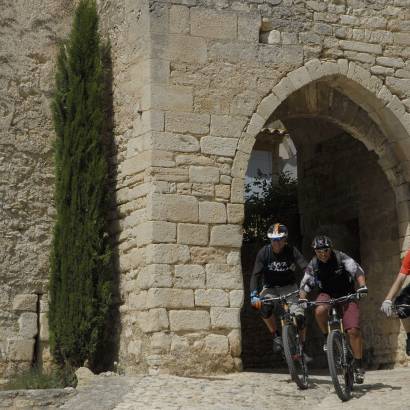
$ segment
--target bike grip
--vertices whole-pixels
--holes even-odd
[[[253,305],[252,303],[252,307],[256,310],[260,310],[262,307],[262,302],[261,300],[257,300]]]

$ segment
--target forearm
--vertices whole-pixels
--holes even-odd
[[[365,276],[364,275],[360,275],[356,278],[358,286],[361,287],[366,286]]]
[[[406,278],[406,275],[399,273],[396,278],[396,279],[390,289],[385,298],[385,300],[392,300],[395,296],[400,290]]]
[[[250,281],[250,291],[259,291],[260,273],[252,273],[252,275]]]

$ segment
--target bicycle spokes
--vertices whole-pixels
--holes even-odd
[[[292,324],[286,324],[283,328],[283,341],[285,358],[289,369],[290,374],[292,378],[300,389],[305,389],[308,387],[308,379],[307,368],[306,364],[304,360],[303,349],[299,336],[297,327]]]

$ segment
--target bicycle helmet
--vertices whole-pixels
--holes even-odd
[[[267,234],[267,237],[272,240],[278,240],[283,239],[288,237],[288,230],[286,226],[277,222],[269,227]]]
[[[332,248],[333,246],[332,242],[330,238],[324,235],[317,235],[319,236],[315,236],[312,242],[312,247],[313,249],[317,249]]]

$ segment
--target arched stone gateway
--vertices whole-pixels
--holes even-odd
[[[398,216],[400,221],[406,221],[409,208],[408,196],[409,186],[409,178],[407,169],[410,153],[407,148],[410,141],[410,116],[402,102],[387,89],[379,79],[366,70],[354,63],[346,60],[339,60],[335,63],[311,60],[304,66],[290,73],[275,86],[270,94],[261,101],[240,139],[232,170],[232,177],[244,178],[250,153],[254,144],[256,136],[272,117],[288,122],[291,118],[304,117],[321,118],[334,123],[357,139],[365,144],[367,148],[377,154],[379,162],[395,193]],[[400,227],[401,251],[408,249],[409,241],[407,223]],[[304,90],[304,103],[293,103],[302,99]]]
[[[369,273],[371,293],[365,307],[373,326],[364,325],[374,365],[405,360],[397,329],[376,313],[382,297],[399,266],[399,254],[409,247],[410,118],[409,15],[408,0],[353,1],[235,0],[129,0],[112,2],[98,1],[102,33],[111,39],[115,151],[113,180],[116,202],[112,217],[112,235],[117,257],[119,323],[112,324],[119,341],[117,366],[127,372],[198,374],[239,370],[242,364],[240,311],[245,300],[240,255],[242,240],[244,176],[256,135],[276,119],[281,119],[299,150],[301,214],[305,244],[311,231],[321,223],[345,232],[347,226],[360,227],[360,256]],[[2,185],[0,213],[3,236],[0,281],[0,377],[30,365],[36,355],[47,361],[47,258],[54,214],[52,203],[52,144],[54,136],[49,109],[57,44],[56,33],[68,32],[74,2],[66,2],[62,13],[61,1],[51,0],[45,5],[37,0],[29,11],[18,1],[6,1],[0,17],[3,52],[0,57],[0,136]],[[319,214],[316,200],[321,191],[310,188],[322,177],[331,175],[329,187],[338,205],[348,198],[354,206],[339,208],[332,220],[330,213]],[[334,165],[325,159],[333,154]]]
[[[264,128],[280,120],[286,127],[298,151],[299,212],[301,217],[305,256],[312,255],[308,245],[316,231],[325,232],[334,238],[337,246],[360,260],[367,273],[367,282],[372,291],[368,300],[362,304],[362,322],[366,341],[365,356],[370,366],[379,366],[394,361],[398,328],[382,318],[378,310],[392,276],[386,279],[385,272],[396,272],[401,243],[406,248],[407,222],[400,235],[400,225],[397,218],[397,210],[404,206],[401,193],[408,183],[401,167],[400,156],[408,154],[393,149],[397,135],[388,136],[379,127],[376,121],[393,113],[383,112],[376,115],[367,109],[379,105],[371,99],[371,95],[366,95],[365,104],[360,105],[359,99],[353,100],[346,95],[351,88],[359,96],[362,85],[358,84],[354,88],[352,81],[340,74],[335,74],[335,65],[327,64],[328,71],[321,69],[319,64],[314,65],[325,74],[284,95],[282,101],[276,97],[275,91],[262,102],[276,100],[277,104],[271,112],[264,112]],[[249,313],[243,315],[242,332],[245,353],[244,364],[251,366],[261,366],[261,357],[272,361],[269,340],[262,324],[259,329],[250,322],[256,317]],[[314,325],[310,330],[311,351],[316,350],[316,364],[320,365],[321,338],[315,343]],[[247,130],[243,135],[243,141],[251,138]],[[245,158],[238,152],[239,162]],[[244,271],[245,276],[249,277],[249,271]],[[342,86],[349,81],[349,87]],[[306,74],[305,70],[295,71]],[[382,106],[380,110],[389,110]],[[252,335],[247,334],[251,329]]]

